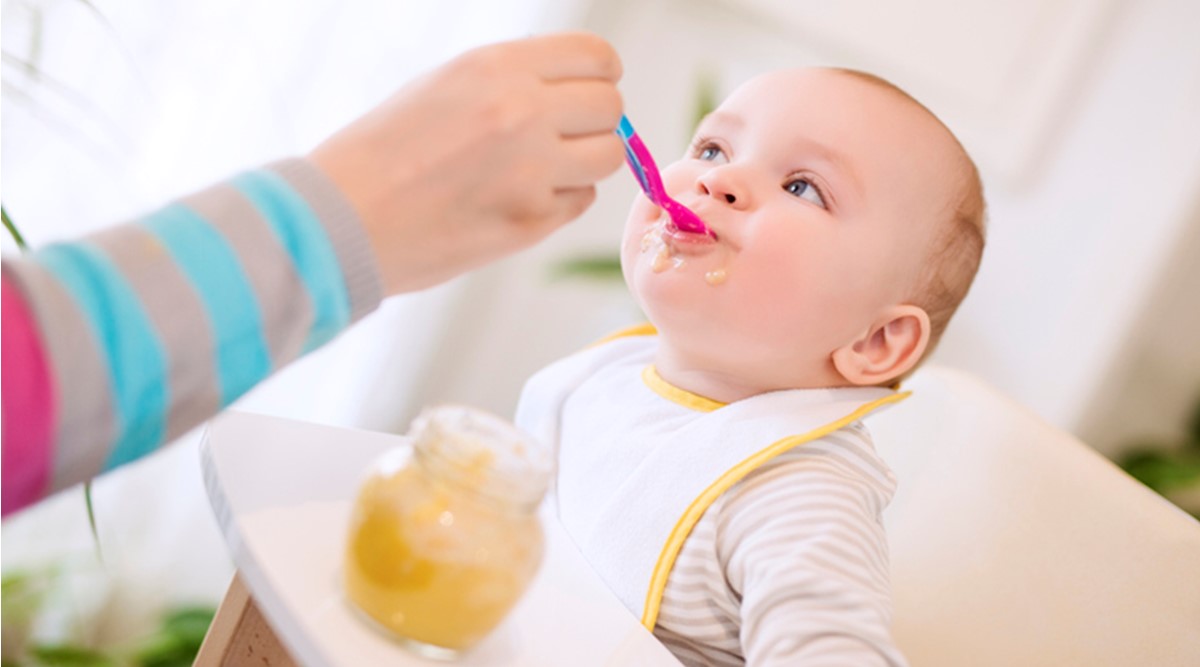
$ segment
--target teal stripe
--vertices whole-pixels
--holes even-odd
[[[228,405],[269,373],[271,365],[258,301],[238,258],[223,236],[202,217],[184,205],[175,203],[144,219],[141,224],[161,241],[197,293],[207,314],[215,350],[215,359],[221,394],[221,406]],[[185,346],[187,341],[176,341]]]
[[[112,261],[101,252],[83,243],[50,246],[34,254],[34,260],[55,275],[73,297],[101,346],[106,362],[116,413],[117,438],[105,464],[106,470],[137,459],[153,451],[165,436],[166,409],[168,405],[167,369],[162,344],[138,298]],[[59,332],[55,335],[70,336],[70,332]]]
[[[314,305],[314,321],[306,339],[305,351],[311,350],[327,341],[348,325],[350,316],[349,297],[341,269],[333,247],[320,221],[304,199],[280,177],[270,172],[255,171],[243,174],[233,179],[232,184],[249,199],[267,221],[292,259]]]

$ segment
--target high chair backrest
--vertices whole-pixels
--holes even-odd
[[[968,374],[930,365],[904,384],[914,396],[867,421],[880,453],[896,473],[900,489],[884,517],[889,529],[895,602],[894,636],[914,667],[1200,666],[1200,524],[1125,474],[1087,446]]]

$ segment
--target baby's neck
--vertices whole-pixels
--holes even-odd
[[[731,403],[761,394],[779,390],[824,388],[854,386],[834,372],[815,373],[810,377],[793,377],[775,379],[753,378],[742,369],[735,371],[713,364],[706,364],[683,358],[666,348],[660,348],[655,359],[655,370],[664,381],[680,389],[722,403]]]

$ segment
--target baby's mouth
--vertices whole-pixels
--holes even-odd
[[[679,229],[668,217],[662,224],[662,237],[664,241],[678,251],[688,254],[708,249],[716,245],[719,240],[718,235],[714,232],[710,234],[690,232]]]
[[[666,210],[660,207],[655,207],[656,215],[650,219],[651,230],[659,232],[664,238],[669,237],[675,241],[692,243],[715,242],[719,240],[718,234],[708,225],[707,221],[703,221],[707,229],[707,233],[687,231],[678,227]]]
[[[704,279],[709,285],[716,286],[726,282],[728,275],[727,265],[729,258],[729,252],[719,250],[727,244],[719,243],[716,233],[691,233],[681,230],[664,214],[647,229],[641,239],[641,254],[649,253],[651,267],[654,273],[661,273],[669,269],[681,269],[687,264],[689,259],[705,257],[715,253],[718,266],[705,272]],[[711,260],[704,260],[706,264],[711,264]]]

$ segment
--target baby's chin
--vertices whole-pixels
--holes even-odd
[[[713,328],[712,313],[705,300],[696,296],[695,276],[686,276],[674,271],[655,272],[651,266],[641,263],[626,272],[626,284],[637,305],[651,323],[661,330],[667,330],[685,336],[691,331]]]

